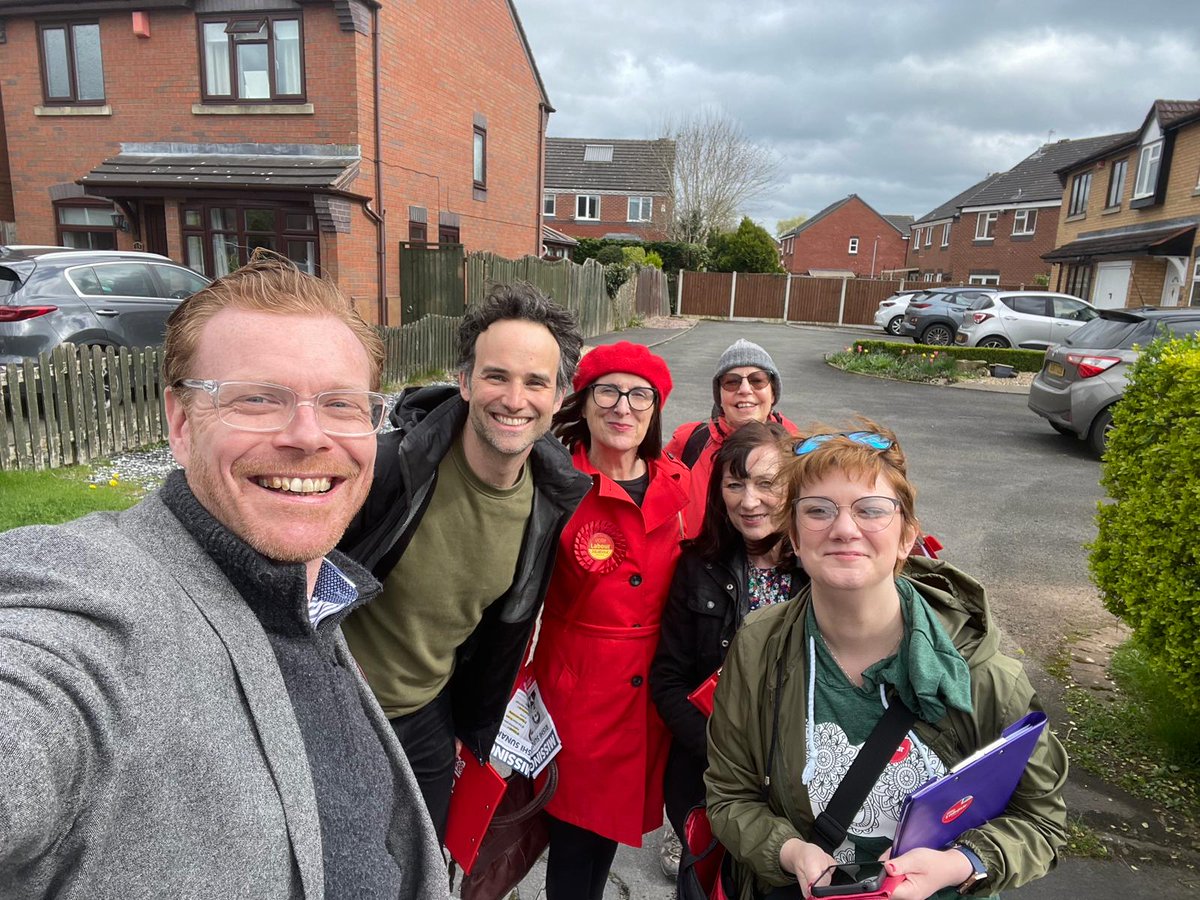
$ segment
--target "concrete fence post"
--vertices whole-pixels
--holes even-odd
[[[790,297],[790,293],[792,277],[791,273],[786,274],[784,305],[783,306],[783,320],[785,324],[788,320]]]
[[[682,316],[685,314],[683,308],[684,284],[684,271],[682,268],[678,271],[677,284],[677,303],[676,307],[678,316]]]
[[[734,314],[737,279],[737,273],[735,270],[732,274],[729,302],[729,309],[728,318],[732,321]]]
[[[837,324],[841,325],[844,324],[844,312],[847,284],[848,278],[843,277],[841,287]]]

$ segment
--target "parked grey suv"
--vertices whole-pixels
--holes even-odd
[[[1069,334],[1062,344],[1052,346],[1047,350],[1043,367],[1032,382],[1028,403],[1030,409],[1047,420],[1055,430],[1087,440],[1097,456],[1104,452],[1112,425],[1112,408],[1124,394],[1130,367],[1140,354],[1137,350],[1161,336],[1183,336],[1200,333],[1200,308],[1167,308],[1145,307],[1140,309],[1098,310],[1098,317]]]
[[[0,364],[35,356],[64,342],[117,347],[137,347],[161,344],[167,318],[180,302],[208,284],[210,280],[157,254],[120,251],[90,251],[65,248],[0,246]]]
[[[943,346],[953,343],[958,328],[972,303],[993,293],[995,289],[973,286],[963,286],[932,289],[910,301],[898,334],[911,337],[916,343]]]

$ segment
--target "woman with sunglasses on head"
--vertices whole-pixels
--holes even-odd
[[[791,603],[765,611],[736,634],[718,686],[709,730],[708,809],[714,832],[730,853],[739,899],[809,896],[809,887],[830,864],[876,860],[888,853],[904,799],[928,779],[941,775],[1040,704],[1020,664],[999,652],[1000,636],[979,583],[942,561],[907,557],[919,530],[905,458],[892,432],[864,419],[860,431],[816,433],[788,447],[778,476],[782,494],[780,518],[811,581]],[[914,849],[886,862],[887,873],[906,876],[892,894],[896,900],[993,894],[1040,877],[1054,865],[1065,840],[1065,751],[1048,729],[1041,735],[1015,794],[1000,817],[964,832],[949,849]],[[840,845],[829,853],[816,844],[813,826],[887,707],[900,701],[914,712],[915,722],[872,786]]]
[[[781,396],[781,376],[770,355],[761,346],[740,338],[726,349],[720,358],[712,383],[714,403],[710,420],[686,423],[675,430],[665,449],[668,454],[682,461],[693,472],[691,502],[686,517],[687,537],[696,537],[703,523],[709,480],[713,467],[713,458],[727,437],[749,422],[776,422],[795,435],[798,427],[774,409]]]
[[[546,809],[551,817],[546,889],[549,900],[601,900],[618,843],[640,846],[643,835],[662,825],[662,777],[670,737],[650,699],[647,678],[658,639],[661,617],[679,550],[690,477],[686,467],[662,455],[661,414],[672,383],[665,361],[640,345],[622,342],[594,349],[583,357],[573,383],[575,391],[554,419],[554,430],[572,452],[575,466],[593,479],[593,486],[562,533],[532,663],[537,683],[563,745],[556,758],[559,784]]]
[[[667,815],[676,832],[682,839],[687,812],[704,802],[703,774],[707,764],[706,717],[688,697],[720,668],[733,635],[750,612],[786,601],[808,581],[776,519],[780,496],[774,479],[780,463],[780,444],[789,434],[777,423],[750,422],[729,436],[715,455],[703,525],[697,538],[686,542],[673,579],[662,626],[662,633],[650,674],[651,694],[673,738],[664,781]]]

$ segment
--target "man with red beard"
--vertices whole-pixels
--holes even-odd
[[[385,402],[378,390],[383,353],[381,341],[332,284],[302,273],[285,261],[259,258],[183,302],[169,320],[163,367],[171,449],[183,469],[130,511],[95,514],[60,527],[25,527],[0,536],[0,893],[7,898],[139,898],[196,896],[258,898],[446,898],[448,894],[441,855],[405,755],[345,647],[340,621],[380,591],[372,575],[332,548],[368,493]]]

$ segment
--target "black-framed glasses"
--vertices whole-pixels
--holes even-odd
[[[720,385],[723,390],[732,393],[740,390],[743,381],[748,381],[753,390],[762,390],[771,384],[770,376],[762,371],[755,371],[745,375],[726,373],[720,380]]]
[[[171,386],[203,391],[209,395],[220,421],[235,429],[252,432],[277,432],[286,429],[294,418],[298,406],[312,406],[318,424],[325,433],[332,436],[359,437],[376,433],[382,425],[387,405],[385,396],[378,392],[359,390],[339,390],[322,392],[310,398],[302,399],[289,387],[268,383],[187,379],[181,379]]]
[[[878,451],[882,451],[892,447],[894,442],[885,436],[876,433],[864,431],[842,432],[814,435],[796,444],[793,449],[794,455],[802,456],[812,452],[828,441],[840,436]]]
[[[592,397],[597,406],[604,409],[614,408],[623,397],[627,399],[630,409],[634,411],[646,411],[653,407],[657,398],[657,392],[652,388],[639,386],[623,392],[618,386],[606,383],[596,383],[591,386]]]
[[[882,531],[890,525],[900,505],[899,499],[882,496],[871,496],[860,498],[848,506],[836,504],[829,498],[814,496],[797,498],[793,503],[796,521],[806,530],[818,532],[829,529],[837,519],[841,509],[849,509],[853,520],[861,531],[870,533]]]

